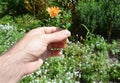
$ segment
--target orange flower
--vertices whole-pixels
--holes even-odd
[[[57,16],[60,12],[60,11],[59,7],[54,7],[56,6],[52,7],[48,7],[47,10],[51,18],[53,18]]]

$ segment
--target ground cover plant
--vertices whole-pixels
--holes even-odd
[[[110,0],[88,0],[90,1],[84,0],[62,0],[64,1],[56,0],[39,0],[39,3],[37,3],[38,0],[25,0],[15,0],[17,1],[11,0],[7,1],[0,0],[0,54],[1,54],[8,50],[8,49],[22,37],[23,37],[26,32],[37,27],[46,26],[55,26],[70,30],[72,34],[67,43],[67,47],[64,49],[63,54],[61,57],[57,57],[51,58],[46,60],[41,68],[40,68],[35,72],[29,75],[22,78],[19,82],[20,83],[107,83],[112,82],[119,83],[120,81],[120,27],[120,2],[116,0],[108,1]],[[52,8],[58,12],[55,16],[50,16],[51,12],[50,12]],[[7,13],[4,14],[5,10],[10,6],[11,10]],[[22,6],[22,11],[17,11],[15,10],[19,7],[17,6]],[[26,5],[25,1],[30,1]],[[31,3],[34,2],[34,4]],[[48,10],[49,7],[49,12]]]

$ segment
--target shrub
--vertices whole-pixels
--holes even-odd
[[[26,9],[31,12],[34,16],[41,20],[46,18],[46,14],[44,13],[46,13],[46,9],[48,6],[48,2],[45,0],[23,0],[25,5]]]
[[[17,30],[20,31],[24,31],[22,32],[27,31],[28,31],[35,28],[42,26],[43,26],[43,22],[41,22],[41,21],[34,18],[33,16],[27,14],[23,16],[21,17],[22,16],[15,17],[13,20],[11,16],[5,16],[4,18],[0,19],[0,24],[6,25],[4,24],[8,23],[12,25],[15,26],[16,26]]]
[[[39,70],[32,74],[28,76],[27,76],[20,81],[20,83],[25,83],[32,82],[30,83],[39,82],[51,82],[49,83],[58,82],[62,82],[60,83],[67,82],[71,83],[78,82],[87,82],[85,83],[92,82],[109,82],[109,79],[112,80],[114,79],[119,80],[119,64],[113,63],[116,65],[112,66],[111,65],[109,59],[109,51],[110,51],[114,54],[118,53],[120,52],[119,48],[117,48],[118,43],[114,42],[113,44],[109,44],[105,41],[103,37],[92,35],[94,34],[88,34],[87,38],[88,39],[84,40],[84,44],[78,43],[80,42],[75,43],[69,42],[66,49],[65,48],[64,55],[61,57],[51,58],[47,60],[46,61],[42,67]],[[7,25],[0,25],[0,53],[2,53],[6,51],[10,47],[24,35],[24,32],[19,32],[16,27],[13,26],[9,24],[5,24]]]
[[[81,63],[82,67],[81,65],[82,71],[82,79],[83,83],[84,81],[88,83],[88,82],[92,83],[93,82],[108,82],[109,78],[109,74],[108,73],[110,68],[109,57],[108,53],[109,49],[109,44],[107,44],[107,42],[103,39],[105,38],[93,35],[89,35],[91,36],[88,35],[88,38],[85,41],[85,48],[82,48],[85,50],[82,50],[83,54],[81,57],[82,57],[82,65]]]
[[[1,6],[3,6],[2,9],[2,13],[0,13],[0,18],[2,18],[7,15],[10,15],[14,17],[19,15],[23,15],[23,14],[27,13],[27,9],[26,11],[23,1],[24,0],[1,0],[2,3],[6,3]],[[5,8],[4,9],[4,7],[5,7]]]
[[[100,34],[110,39],[111,35],[113,37],[118,37],[120,36],[119,33],[120,29],[119,30],[120,23],[119,25],[120,18],[120,14],[119,9],[120,11],[120,7],[119,5],[120,1],[115,0],[109,1],[111,0],[91,0],[87,1],[79,0],[62,0],[64,1],[56,0],[35,0],[37,1],[29,0],[9,0],[5,1],[1,0],[2,4],[1,2],[2,6],[5,2],[5,5],[9,8],[10,8],[9,12],[11,12],[8,14],[12,14],[14,16],[21,15],[26,12],[25,8],[26,6],[26,9],[34,13],[34,17],[35,16],[41,20],[42,20],[45,25],[49,24],[47,25],[57,25],[57,26],[65,28],[67,26],[69,26],[69,29],[72,33],[74,35],[78,34],[80,37],[81,35],[85,37],[86,33],[86,31],[83,26],[80,25],[83,24],[90,28],[89,29],[90,31],[95,33]],[[62,18],[59,19],[66,21],[63,23],[57,19],[55,20],[58,21],[59,21],[59,23],[54,22],[49,19],[47,14],[46,9],[49,6],[56,6],[60,7],[63,12],[61,15]],[[118,33],[118,34],[114,34],[114,33]],[[9,4],[6,4],[7,3]],[[68,23],[65,23],[66,22]],[[68,27],[67,28],[68,30]]]
[[[19,82],[22,83],[22,82],[25,83],[31,82],[32,83],[38,82],[45,83],[49,83],[47,82],[51,83],[55,82],[56,83],[60,83],[58,82],[62,83],[66,82],[69,83],[73,83],[78,82],[80,81],[75,79],[80,76],[78,72],[77,73],[77,69],[79,65],[77,63],[79,62],[78,58],[73,57],[75,56],[69,57],[68,57],[64,55],[61,56],[63,57],[56,57],[48,59],[40,69],[34,73],[30,75],[25,78],[22,78],[24,79]],[[32,78],[30,80],[25,82],[25,80],[28,80],[28,78]]]
[[[119,62],[115,64],[111,67],[110,74],[111,78],[110,76],[110,80],[120,82],[120,62]]]
[[[52,58],[48,59],[40,69],[34,73],[24,77],[20,82],[21,83],[36,83],[40,82],[47,83],[47,82],[51,83],[55,82],[59,83],[76,83],[83,82],[87,83],[100,82],[105,82],[105,83],[109,82],[109,80],[115,81],[119,81],[120,79],[120,72],[119,74],[120,67],[119,62],[120,64],[120,55],[119,57],[120,50],[119,45],[120,47],[120,42],[115,41],[109,44],[104,38],[98,35],[91,34],[90,32],[101,33],[101,32],[106,33],[107,33],[108,37],[116,30],[119,31],[119,24],[120,18],[119,5],[119,1],[113,0],[114,1],[104,0],[101,1],[97,0],[90,0],[88,1],[84,0],[79,0],[79,1],[75,7],[75,12],[67,7],[71,4],[71,0],[62,0],[64,1],[56,0],[49,0],[49,4],[53,6],[56,5],[61,8],[61,12],[57,17],[53,18],[50,18],[47,13],[45,15],[47,18],[40,20],[36,20],[34,16],[26,15],[22,16],[24,17],[19,17],[19,16],[13,20],[11,16],[6,16],[2,19],[0,21],[0,53],[2,53],[6,51],[17,41],[23,36],[25,32],[29,31],[31,29],[41,26],[54,26],[61,27],[66,29],[70,29],[73,32],[80,34],[80,33],[84,34],[81,28],[83,28],[88,31],[86,38],[87,39],[83,39],[83,44],[79,42],[68,42],[67,47],[64,51],[64,55],[60,57]],[[111,62],[111,58],[112,60],[115,56],[116,60],[112,64]],[[18,0],[14,1],[11,1],[17,3],[20,1]],[[77,18],[79,20],[74,20]],[[90,28],[87,29],[86,26]],[[11,24],[6,24],[6,23],[10,23]],[[76,1],[78,0],[73,0]]]
[[[113,33],[117,33],[119,34],[120,28],[119,30],[120,22],[119,24],[120,20],[120,7],[119,5],[120,1],[115,0],[109,1],[111,0],[95,0],[85,1],[79,0],[78,6],[77,6],[79,18],[81,20],[80,24],[85,24],[88,28],[89,26],[89,28],[91,32],[95,31],[95,33],[100,34],[104,36],[107,36],[108,39],[110,39],[111,35],[115,37],[116,37],[116,35]],[[80,33],[78,26],[77,28]],[[117,37],[120,36],[120,35],[118,35],[117,36]]]
[[[24,32],[18,32],[16,28],[16,27],[13,26],[9,24],[4,25],[0,24],[0,53],[2,53],[6,51],[17,41],[19,40],[17,39],[19,39],[23,36]]]
[[[61,9],[60,15],[59,13],[56,17],[52,18],[49,16],[48,19],[43,20],[44,25],[47,26],[54,26],[66,29],[69,29],[72,23],[70,17],[71,19],[71,11],[66,12],[66,11],[61,8],[60,11]]]
[[[106,83],[110,82],[111,79],[115,78],[119,79],[119,65],[113,66],[110,65],[112,65],[110,62],[109,52],[112,51],[113,55],[115,52],[115,54],[120,52],[116,46],[116,43],[108,44],[104,38],[100,36],[96,36],[92,34],[89,34],[86,40],[83,41],[85,41],[84,44],[82,44],[79,42],[75,43],[69,42],[68,43],[63,55],[61,57],[57,57],[51,58],[45,61],[44,65],[37,71],[34,73],[22,79],[20,83],[25,82],[23,83],[27,83],[26,80],[30,80],[27,82],[33,82],[31,83],[40,82],[47,82],[51,83],[55,82],[66,83],[78,83],[82,82],[89,83],[98,82],[102,82]],[[117,63],[115,61],[114,65]],[[112,71],[113,70],[115,71]]]

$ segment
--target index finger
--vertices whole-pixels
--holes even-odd
[[[52,33],[63,30],[63,29],[55,27],[45,27],[43,28],[45,33],[45,34],[49,34]]]

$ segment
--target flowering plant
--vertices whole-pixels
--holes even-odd
[[[48,25],[49,26],[55,26],[60,27],[66,29],[68,29],[71,25],[71,12],[69,11],[60,10],[60,8],[56,6],[52,6],[54,7],[49,7],[46,9],[50,17],[47,19]],[[50,24],[49,25],[49,23],[50,23]]]

